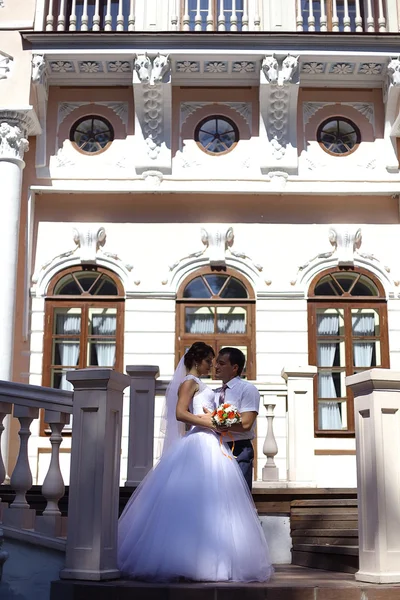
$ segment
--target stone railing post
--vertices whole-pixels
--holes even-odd
[[[143,479],[153,466],[154,426],[154,417],[155,389],[156,379],[159,375],[159,366],[137,366],[133,365],[125,367],[130,379],[130,398],[129,421],[128,460],[127,477],[126,486],[137,486]]]
[[[262,481],[279,481],[279,471],[275,463],[274,458],[278,452],[278,448],[273,430],[274,410],[277,402],[273,403],[274,398],[269,395],[263,395],[263,402],[266,409],[267,427],[267,432],[263,447],[263,452],[267,459],[266,463],[262,470]]]
[[[1,441],[2,434],[5,428],[3,422],[6,416],[12,413],[12,404],[7,402],[0,401],[0,485],[3,483],[6,477],[6,471],[3,459]],[[4,508],[8,507],[7,503],[3,503],[0,496],[0,522],[2,522],[2,512]]]
[[[399,492],[400,468],[400,373],[386,369],[371,369],[346,378],[346,383],[351,389],[354,395],[356,446],[359,540],[359,570],[355,575],[356,580],[373,583],[400,583],[400,496]]]
[[[73,424],[68,516],[68,530],[65,567],[60,573],[60,579],[97,580],[116,579],[120,575],[117,565],[117,531],[119,500],[119,489],[123,395],[123,391],[129,384],[129,377],[110,369],[84,369],[68,372],[67,377],[74,387],[73,406]]]
[[[303,486],[315,486],[314,460],[314,405],[313,380],[318,367],[307,365],[300,367],[283,369],[282,376],[287,383],[288,413],[288,471],[287,478],[289,483]]]

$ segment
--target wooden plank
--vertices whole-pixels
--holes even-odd
[[[291,530],[318,529],[341,529],[345,528],[352,529],[358,529],[358,521],[350,521],[342,522],[344,521],[310,520],[299,521],[293,522],[291,518]]]
[[[292,541],[293,547],[297,547],[299,545],[317,545],[325,547],[333,545],[334,546],[351,546],[358,545],[358,537],[311,537],[292,536]]]
[[[316,507],[325,506],[329,507],[344,506],[353,506],[357,507],[358,503],[356,499],[305,499],[293,500],[291,503],[291,507]]]
[[[312,528],[310,529],[292,529],[291,532],[292,537],[295,536],[301,536],[305,537],[310,536],[322,536],[329,537],[329,536],[336,537],[334,536],[353,538],[358,537],[358,531],[356,528],[352,529],[331,528],[333,529],[325,528],[320,529],[316,528]]]
[[[295,516],[300,515],[332,515],[353,514],[357,515],[358,509],[354,507],[317,507],[312,509],[310,508],[293,508],[290,513]]]
[[[351,513],[348,512],[344,513],[314,513],[310,514],[310,513],[297,514],[291,513],[290,517],[292,521],[317,520],[327,520],[325,521],[333,520],[342,521],[350,520],[357,521],[358,517],[357,513]]]
[[[319,554],[314,552],[298,551],[292,551],[292,564],[312,568],[322,569],[332,571],[350,573],[355,573],[359,569],[358,556],[329,555]]]
[[[290,500],[284,501],[256,501],[255,503],[257,510],[260,514],[267,513],[283,514],[290,515]]]
[[[293,550],[304,551],[311,551],[322,554],[340,554],[352,556],[358,556],[359,552],[359,549],[357,545],[351,546],[323,546],[302,544],[298,544],[295,548],[293,545]]]

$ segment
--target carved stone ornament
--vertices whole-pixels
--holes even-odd
[[[45,82],[46,64],[46,60],[43,54],[32,54],[32,80],[33,84],[44,84]]]
[[[387,67],[387,71],[390,83],[395,86],[396,86],[400,85],[400,56],[396,57],[398,58],[392,58],[389,62]]]
[[[179,259],[168,267],[170,272],[177,268],[182,262],[191,261],[191,259],[199,259],[204,256],[203,261],[213,267],[226,267],[226,263],[227,253],[236,258],[249,260],[256,271],[261,272],[264,268],[259,264],[254,263],[246,253],[233,250],[232,248],[234,241],[234,232],[232,227],[225,229],[218,225],[217,226],[207,225],[207,228],[202,227],[200,233],[201,241],[204,245],[204,249],[189,254]],[[164,279],[161,284],[165,285],[168,283],[168,279]]]
[[[29,148],[29,144],[26,138],[27,132],[27,128],[25,124],[22,120],[7,119],[7,121],[2,121],[3,114],[0,111],[0,157],[8,159],[18,159],[23,160],[24,154]]]
[[[146,52],[145,54],[137,55],[134,61],[134,69],[140,82],[143,84],[147,84],[152,86],[156,84],[161,83],[166,79],[167,74],[169,74],[171,69],[171,64],[169,55],[161,55],[159,52],[152,61]]]
[[[155,170],[147,170],[142,173],[142,177],[145,181],[150,187],[159,187],[161,184],[163,180],[163,174],[161,171]]]
[[[361,247],[362,239],[362,232],[360,228],[352,232],[347,229],[332,228],[329,231],[329,240],[334,249],[332,253],[336,253],[339,266],[354,266],[354,254]]]
[[[4,52],[0,50],[0,80],[6,79],[9,77],[11,65],[13,61],[13,57]]]
[[[45,263],[41,265],[40,269],[33,275],[32,280],[33,284],[37,284],[39,280],[43,281],[44,274],[52,269],[64,267],[66,263],[74,264],[85,263],[97,263],[99,258],[105,260],[105,262],[111,263],[111,267],[115,266],[122,267],[125,272],[131,272],[134,266],[130,264],[121,264],[121,258],[115,253],[109,252],[105,252],[103,248],[106,242],[106,231],[104,227],[89,226],[85,226],[73,228],[73,240],[76,244],[75,248],[57,255]]]
[[[265,56],[262,62],[262,70],[269,84],[281,86],[298,82],[298,66],[299,58],[289,54],[283,59],[280,66],[277,57],[273,54],[269,56]]]

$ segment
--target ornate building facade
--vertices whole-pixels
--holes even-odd
[[[355,486],[355,455],[353,397],[346,387],[346,376],[375,366],[400,369],[399,149],[400,123],[399,0],[279,0],[3,0],[0,4],[0,167],[2,222],[0,241],[3,283],[0,302],[3,324],[0,337],[0,379],[68,389],[67,370],[92,366],[113,367],[124,372],[127,365],[158,365],[162,379],[169,379],[179,358],[194,340],[201,339],[218,349],[226,345],[240,347],[247,356],[246,377],[268,387],[275,409],[276,463],[283,481],[287,476],[287,445],[288,379],[303,379],[314,409],[306,414],[304,481],[327,488]],[[48,429],[42,418],[30,440],[31,466],[37,483],[43,479],[49,456]],[[258,427],[258,479],[262,473],[266,421],[261,409]],[[3,438],[4,453],[11,466],[18,445],[12,434]],[[68,443],[66,439],[63,468],[68,473]],[[155,428],[158,432],[160,411],[157,403]]]

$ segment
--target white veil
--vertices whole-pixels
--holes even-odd
[[[179,388],[184,379],[187,374],[187,370],[184,364],[184,355],[180,360],[172,378],[166,390],[165,399],[161,420],[160,431],[160,455],[166,451],[174,442],[185,434],[185,424],[176,420],[176,408]]]

